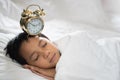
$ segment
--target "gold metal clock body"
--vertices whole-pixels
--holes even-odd
[[[44,22],[42,18],[40,17],[45,15],[44,11],[43,13],[43,9],[41,9],[39,5],[31,4],[33,5],[29,5],[26,9],[24,9],[21,15],[20,24],[21,27],[24,32],[25,30],[25,32],[29,34],[27,35],[39,35],[43,29],[44,27]],[[35,6],[39,8],[37,9],[33,11],[32,11],[27,8],[33,7],[31,6]]]

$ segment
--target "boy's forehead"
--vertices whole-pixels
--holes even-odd
[[[39,41],[35,38],[29,38],[29,39],[25,41],[21,44],[21,47],[22,51],[23,49],[27,49],[27,50],[35,46],[38,42]]]
[[[46,38],[44,37],[39,37],[40,40],[50,41]]]
[[[28,40],[24,41],[28,43],[33,43],[38,41],[41,40],[45,41],[49,41],[49,40],[43,37],[32,37],[28,38]]]
[[[29,42],[39,40],[39,38],[37,37],[30,37],[32,38],[28,38],[27,42]]]

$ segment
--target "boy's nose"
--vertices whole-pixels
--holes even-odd
[[[45,51],[43,54],[44,58],[48,58],[49,54],[50,56],[50,51]]]

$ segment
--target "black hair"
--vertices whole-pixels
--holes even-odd
[[[27,41],[29,39],[27,38],[34,37],[36,36],[29,36],[27,33],[23,32],[21,33],[11,40],[10,40],[4,50],[6,51],[6,57],[8,54],[10,58],[14,61],[16,61],[22,65],[27,64],[26,60],[20,55],[19,50],[23,41]],[[48,37],[41,33],[40,36],[41,37],[47,38],[48,40]]]

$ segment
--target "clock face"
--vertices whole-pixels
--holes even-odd
[[[31,35],[35,35],[39,34],[42,30],[44,26],[43,25],[43,21],[41,19],[37,18],[33,19],[32,19],[28,22],[27,27],[28,31]]]

